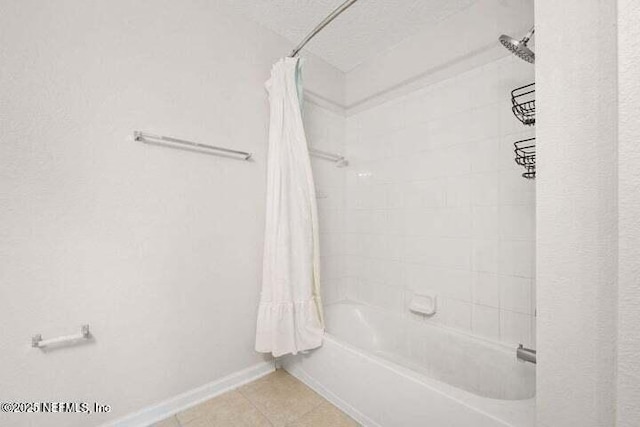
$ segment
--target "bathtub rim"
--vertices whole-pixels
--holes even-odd
[[[324,306],[325,318],[327,309],[336,306],[362,306],[369,310],[400,319],[404,321],[413,323],[422,327],[439,329],[451,334],[463,337],[465,339],[478,343],[483,346],[508,354],[513,354],[514,359],[516,356],[517,344],[513,345],[507,343],[476,335],[461,329],[448,326],[441,323],[431,322],[427,320],[418,320],[412,316],[406,316],[397,312],[362,302],[345,299],[340,301],[333,302]],[[325,322],[325,335],[329,335],[342,342],[337,336],[326,330],[326,319]],[[518,400],[527,400],[525,399],[515,399]]]

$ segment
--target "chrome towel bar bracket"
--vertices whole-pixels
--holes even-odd
[[[88,324],[86,324],[81,326],[81,330],[79,334],[77,334],[59,337],[46,340],[43,339],[41,334],[34,335],[32,338],[32,347],[37,348],[43,348],[54,345],[58,345],[72,343],[80,341],[89,340],[91,337],[90,329]]]

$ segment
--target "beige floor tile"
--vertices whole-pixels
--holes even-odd
[[[281,369],[277,371],[240,388],[239,391],[251,401],[269,420],[276,427],[284,426],[304,415],[324,402],[324,399],[302,383]]]
[[[176,417],[171,417],[166,419],[152,425],[152,427],[181,427]]]
[[[183,427],[254,427],[271,426],[268,420],[250,401],[237,391],[232,391],[218,396],[195,407],[189,409],[178,414],[177,417]]]
[[[327,401],[305,415],[289,424],[290,427],[356,427],[360,425],[354,421],[354,420]]]

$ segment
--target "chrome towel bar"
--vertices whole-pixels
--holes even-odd
[[[536,364],[537,360],[537,354],[536,350],[526,348],[520,343],[516,351],[516,356],[518,360],[531,363]]]
[[[180,144],[178,145],[202,149],[209,150],[218,154],[223,154],[240,156],[242,160],[250,160],[252,156],[252,153],[214,146],[191,141],[184,140],[172,137],[157,135],[140,131],[134,131],[133,138],[136,141],[147,143],[159,143]]]
[[[32,338],[32,347],[37,348],[43,348],[54,345],[58,345],[62,344],[73,343],[79,341],[87,340],[91,338],[91,336],[88,324],[81,326],[81,330],[79,334],[70,335],[44,340],[43,339],[41,334],[34,335]]]
[[[329,160],[335,162],[336,167],[345,167],[349,165],[348,160],[344,156],[312,148],[309,148],[309,154],[313,156]]]

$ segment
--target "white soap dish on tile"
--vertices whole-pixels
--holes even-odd
[[[437,313],[437,295],[430,293],[427,294],[415,294],[412,298],[409,305],[409,310],[415,313],[422,314],[427,316],[431,316]]]

